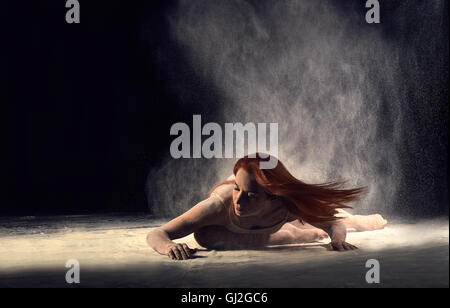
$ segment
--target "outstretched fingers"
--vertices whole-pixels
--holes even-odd
[[[343,242],[342,245],[343,246],[345,250],[353,250],[357,249],[357,247],[353,245],[346,242]]]
[[[177,244],[170,247],[168,254],[169,258],[173,260],[186,260],[192,258],[194,253],[196,252],[196,249],[190,249],[187,244],[183,243],[184,244]]]
[[[329,243],[327,249],[331,251],[332,250],[343,251],[359,249],[357,247],[344,241],[336,241],[334,242]]]

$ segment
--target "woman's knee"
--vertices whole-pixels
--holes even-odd
[[[194,232],[194,237],[198,244],[204,247],[207,247],[210,242],[210,238],[206,232],[202,228]]]
[[[206,248],[218,250],[231,249],[243,249],[260,248],[265,246],[268,242],[269,234],[240,234],[238,235],[229,231],[223,226],[208,226],[200,229],[194,233],[194,237],[199,245]]]
[[[209,226],[201,228],[195,232],[194,233],[194,237],[198,244],[206,248],[216,249],[219,248],[220,244],[220,240],[218,235],[218,231],[216,226]]]

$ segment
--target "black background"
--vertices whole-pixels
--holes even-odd
[[[158,164],[167,153],[171,139],[169,132],[170,126],[177,121],[187,122],[194,113],[207,113],[210,108],[192,104],[197,109],[181,110],[170,85],[175,83],[183,90],[185,101],[204,102],[203,106],[209,106],[216,102],[217,90],[208,81],[199,77],[170,37],[165,16],[176,4],[172,1],[97,1],[81,1],[81,24],[69,24],[65,22],[65,1],[8,1],[2,3],[2,50],[2,67],[6,67],[7,76],[1,83],[6,86],[2,92],[7,136],[4,140],[6,158],[4,162],[6,181],[0,207],[0,215],[35,215],[147,210],[144,187],[149,167]],[[402,154],[404,178],[399,196],[409,202],[408,214],[435,216],[448,213],[448,1],[444,21],[439,29],[430,28],[428,35],[415,36],[419,28],[426,28],[416,19],[418,12],[411,8],[408,18],[412,26],[407,30],[398,28],[395,20],[388,17],[401,5],[414,5],[414,1],[381,1],[383,22],[379,25],[387,39],[397,40],[418,54],[419,69],[422,74],[409,76],[407,62],[402,68],[405,72],[405,84],[413,77],[421,87],[408,90],[410,99],[404,109],[406,122],[402,124],[417,137],[411,140],[405,135],[405,150]],[[336,9],[357,9],[364,16],[366,10],[360,1],[336,1]],[[425,182],[418,182],[418,177],[425,173],[435,181],[432,194],[424,194],[420,191]],[[427,36],[444,38],[439,49],[427,49]],[[426,112],[420,109],[424,96],[432,102]],[[258,1],[248,1],[257,6]]]

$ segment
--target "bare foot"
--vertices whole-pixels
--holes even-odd
[[[328,234],[324,231],[320,229],[305,229],[293,228],[291,231],[295,238],[296,243],[304,243],[317,242],[326,238],[328,238]]]
[[[381,215],[377,214],[372,214],[374,215],[354,215],[348,218],[350,221],[349,227],[355,228],[357,232],[358,231],[370,231],[382,229],[387,225],[387,220],[384,219]]]

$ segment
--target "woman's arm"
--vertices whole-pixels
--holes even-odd
[[[179,244],[172,241],[172,240],[180,238],[192,233],[202,227],[209,225],[220,225],[223,220],[224,208],[218,199],[214,197],[210,197],[202,201],[183,214],[173,219],[164,225],[149,232],[147,236],[147,244],[160,254],[167,255],[173,259],[186,259],[191,258],[194,251],[185,244]]]
[[[329,245],[329,250],[336,250],[341,251],[357,249],[357,247],[348,243],[345,241],[347,232],[345,224],[343,223],[341,219],[336,220],[328,222],[320,223],[310,223],[310,224],[327,232],[330,237],[331,241]]]
[[[172,258],[175,256],[185,259],[192,257],[192,253],[195,252],[189,248],[186,244],[178,244],[172,241],[166,231],[161,228],[156,228],[148,233],[147,238],[147,242],[151,248],[152,248],[157,252],[164,255],[167,255]],[[171,250],[174,255],[170,255]]]

